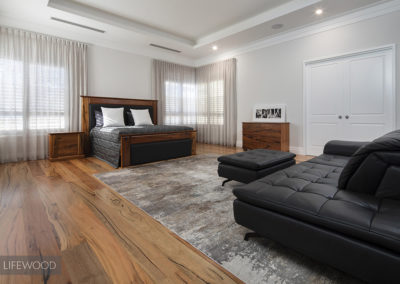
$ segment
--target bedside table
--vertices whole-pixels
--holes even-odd
[[[52,161],[65,160],[63,159],[85,158],[84,151],[84,132],[63,132],[61,133],[49,133],[49,160]]]

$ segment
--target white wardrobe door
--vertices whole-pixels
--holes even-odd
[[[326,142],[330,140],[337,139],[342,136],[343,120],[339,118],[343,112],[344,93],[343,80],[343,66],[341,62],[327,62],[329,63],[316,64],[308,67],[306,76],[307,92],[307,104],[306,109],[308,113],[307,118],[307,154],[312,155],[318,155],[323,152],[323,148]]]
[[[306,79],[305,83],[306,101],[306,154],[313,155],[322,154],[324,145],[330,140],[336,139],[358,141],[370,141],[394,129],[394,124],[395,111],[394,106],[395,102],[393,90],[393,58],[392,49],[369,52],[364,54],[348,55],[338,59],[327,59],[322,62],[306,64]]]
[[[368,141],[372,140],[394,129],[393,109],[394,99],[393,99],[391,54],[387,52],[361,56],[351,59],[347,62],[346,75],[349,81],[346,85],[345,94],[345,107],[344,111],[345,123],[345,138],[349,140]]]

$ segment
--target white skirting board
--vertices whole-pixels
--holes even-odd
[[[305,155],[305,151],[304,147],[295,147],[290,146],[289,148],[290,152],[291,152],[297,155]]]
[[[298,155],[305,155],[305,151],[304,147],[302,147],[290,146],[289,148],[290,152],[291,152]],[[242,145],[242,140],[238,140],[236,143],[236,147],[237,147],[241,148],[243,144]]]

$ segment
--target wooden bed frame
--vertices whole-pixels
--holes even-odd
[[[146,143],[175,140],[187,139],[191,139],[192,143],[191,155],[196,155],[196,130],[187,130],[189,131],[143,134],[121,134],[121,147],[120,151],[121,159],[121,167],[125,167],[131,165],[131,144]],[[85,154],[90,154],[90,139],[89,108],[90,104],[115,105],[138,106],[151,106],[153,110],[153,123],[157,126],[157,100],[127,99],[103,97],[81,96],[81,127],[84,134],[84,144]]]

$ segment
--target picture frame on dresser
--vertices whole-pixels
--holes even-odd
[[[257,104],[253,106],[252,121],[254,122],[286,122],[286,105],[284,104]]]

